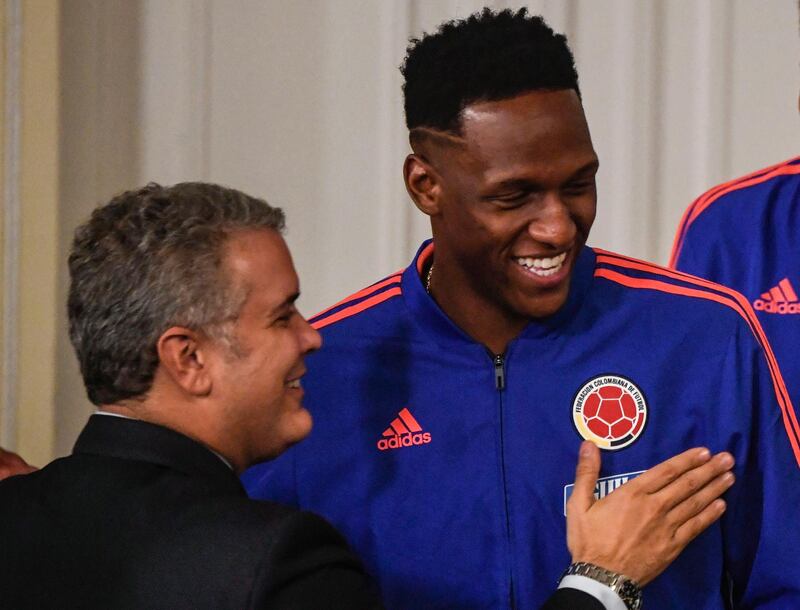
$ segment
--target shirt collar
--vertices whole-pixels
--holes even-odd
[[[424,275],[432,261],[435,248],[433,240],[426,240],[420,247],[412,262],[405,270],[402,277],[402,291],[403,297],[415,320],[431,333],[438,342],[445,344],[478,345],[475,341],[454,323],[441,309],[433,298],[426,292]],[[578,314],[586,295],[591,288],[596,258],[594,251],[589,246],[584,246],[579,253],[572,275],[569,293],[565,304],[554,314],[546,318],[532,319],[518,338],[534,338],[547,335],[568,325]]]

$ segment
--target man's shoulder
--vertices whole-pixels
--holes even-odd
[[[764,205],[768,199],[768,195],[785,186],[792,186],[800,184],[800,157],[796,157],[768,166],[714,186],[698,197],[689,207],[687,211],[692,220],[696,219],[707,214],[731,214],[747,210],[758,211],[760,205]]]
[[[595,248],[596,262],[594,273],[595,280],[601,280],[605,285],[621,288],[625,298],[631,299],[635,302],[646,302],[651,305],[660,302],[669,308],[672,312],[670,316],[685,322],[696,317],[704,321],[710,311],[736,322],[751,323],[754,316],[747,299],[735,290],[712,281],[646,261],[604,250]]]
[[[105,479],[90,488],[82,477],[87,461],[73,455],[34,474],[10,479],[0,485],[1,536],[13,551],[0,560],[0,583],[11,600],[27,600],[21,607],[49,607],[42,599],[57,599],[72,607],[156,607],[195,608],[262,607],[258,601],[276,594],[304,600],[315,593],[296,583],[313,582],[312,587],[340,590],[333,577],[339,574],[367,592],[367,585],[360,563],[339,533],[320,517],[275,503],[257,501],[198,477],[158,467],[129,468],[127,473],[106,459],[112,475],[122,475],[124,480],[117,484]],[[109,586],[103,590],[73,584],[87,565],[94,565],[95,575]],[[48,584],[30,599],[29,575],[35,573]],[[97,475],[94,462],[88,467]],[[42,557],[50,558],[42,567]]]
[[[207,498],[201,508],[184,507],[200,522],[209,523],[223,535],[232,530],[238,530],[245,537],[260,531],[291,532],[297,529],[307,528],[311,531],[319,531],[326,535],[335,530],[322,517],[277,502],[257,500],[244,496],[221,495]]]
[[[279,560],[282,554],[319,548],[347,548],[345,541],[335,528],[322,518],[315,514],[274,502],[251,499],[243,496],[218,496],[204,499],[192,505],[183,506],[173,514],[173,548],[185,548],[187,541],[197,540],[202,548],[229,549],[242,560],[250,554],[255,559],[272,556]],[[223,551],[220,555],[228,555]]]
[[[800,205],[797,193],[800,188],[800,157],[795,157],[714,186],[695,199],[685,211],[679,225],[669,265],[674,267],[685,240],[702,237],[704,241],[722,234],[729,243],[759,234],[759,227],[776,215],[785,223],[790,218],[785,209]]]
[[[75,456],[71,455],[55,459],[44,467],[31,473],[12,476],[0,481],[0,513],[17,510],[24,510],[32,503],[48,502],[53,494],[46,492],[53,489],[56,494],[63,487],[75,489],[74,482],[82,469],[77,467]],[[0,519],[0,526],[4,525]]]
[[[385,333],[390,327],[386,324],[401,316],[403,311],[402,297],[403,291],[403,269],[373,283],[362,289],[357,291],[311,317],[309,321],[313,327],[322,332],[325,341],[337,337],[351,337],[358,334]]]

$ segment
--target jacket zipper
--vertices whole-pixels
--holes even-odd
[[[493,356],[495,386],[500,395],[500,439],[501,461],[502,477],[505,512],[506,530],[507,538],[509,546],[509,553],[511,550],[511,530],[509,516],[509,507],[505,460],[504,437],[503,391],[505,390],[506,384],[504,365],[504,354],[497,354]],[[513,572],[510,568],[509,573],[509,607],[513,610],[516,606],[514,596],[514,589]]]
[[[505,386],[504,359],[502,354],[494,356],[495,381],[496,389],[500,391],[504,390]]]

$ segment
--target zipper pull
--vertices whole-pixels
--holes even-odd
[[[501,391],[505,388],[505,383],[504,362],[503,355],[495,355],[494,359],[495,375],[495,380],[496,388]]]

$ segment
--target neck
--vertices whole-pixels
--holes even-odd
[[[488,350],[497,355],[505,353],[508,344],[520,334],[528,324],[529,320],[513,314],[503,307],[496,301],[485,297],[471,287],[471,279],[464,274],[458,265],[452,265],[446,256],[441,255],[436,251],[435,268],[430,279],[430,293],[444,313],[460,328],[476,341],[484,345]],[[427,278],[423,275],[424,284]]]

